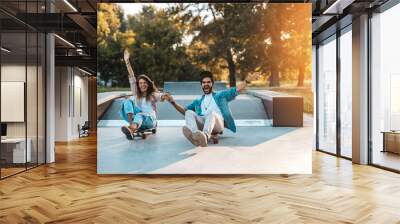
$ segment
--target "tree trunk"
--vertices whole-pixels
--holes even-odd
[[[281,58],[281,44],[282,46],[280,39],[280,32],[276,32],[280,30],[280,28],[277,28],[275,32],[273,32],[271,38],[272,42],[271,51],[271,55],[273,55],[274,59],[272,59],[271,63],[271,73],[269,86],[272,87],[276,86],[276,87],[280,86],[279,73],[279,61]]]
[[[275,62],[272,66],[271,72],[271,76],[269,78],[270,83],[269,84],[270,87],[277,86],[277,87],[280,86],[279,76],[279,72],[278,68],[275,64]]]
[[[300,87],[304,86],[304,67],[302,66],[300,66],[299,69],[298,81],[297,86]]]
[[[104,78],[103,76],[102,80],[104,81],[104,86],[107,86],[108,81],[109,83],[109,78]]]
[[[226,59],[228,64],[229,76],[229,83],[230,87],[235,87],[236,85],[236,71],[235,64],[233,60],[233,57],[230,51],[230,49],[228,49],[227,52],[227,57]]]

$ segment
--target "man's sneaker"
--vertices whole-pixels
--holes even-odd
[[[182,129],[183,134],[193,145],[198,146],[199,146],[199,143],[193,138],[193,134],[192,132],[187,126],[183,126]]]
[[[121,129],[121,131],[125,134],[127,139],[129,140],[133,140],[133,134],[131,130],[127,127],[126,126],[122,126]]]
[[[208,140],[206,134],[204,132],[200,131],[196,131],[193,135],[193,139],[198,142],[201,147],[206,147],[207,145]]]

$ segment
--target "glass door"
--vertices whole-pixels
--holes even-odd
[[[400,171],[400,102],[399,98],[400,94],[400,65],[399,61],[400,43],[399,45],[400,34],[396,28],[400,19],[400,3],[387,10],[378,14],[374,14],[371,20],[372,37],[371,50],[372,54],[371,91],[371,97],[370,101],[371,107],[370,115],[371,125],[371,133],[372,147],[370,153],[371,164],[395,170]]]
[[[340,123],[340,153],[342,157],[352,158],[352,36],[351,25],[342,31],[340,38]]]

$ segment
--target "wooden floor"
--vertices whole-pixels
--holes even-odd
[[[373,155],[373,160],[374,164],[380,165],[382,166],[391,168],[396,170],[400,170],[400,154],[398,154],[390,152],[383,152],[376,150]]]
[[[313,153],[313,175],[213,176],[102,176],[96,175],[96,139],[91,137],[80,141],[57,145],[56,163],[40,167],[4,180],[0,181],[0,223],[178,223],[374,223],[400,223],[400,175],[372,167],[353,165],[348,161],[318,152]]]
[[[1,175],[2,179],[4,177],[10,176],[17,173],[22,172],[26,170],[24,166],[23,168],[1,168]]]

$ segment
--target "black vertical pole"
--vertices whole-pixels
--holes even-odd
[[[367,92],[367,106],[368,110],[367,113],[367,117],[368,121],[367,128],[368,138],[367,136],[368,143],[367,148],[368,146],[368,164],[373,164],[373,147],[372,142],[373,144],[372,137],[372,90],[372,63],[371,59],[372,55],[372,30],[371,25],[372,15],[372,11],[370,10],[368,11],[367,30],[367,45],[368,49],[367,58],[367,67],[368,65],[367,74],[367,83],[368,87]]]
[[[319,44],[317,44],[316,47],[316,62],[315,60],[316,66],[316,92],[315,90],[316,98],[316,103],[315,101],[316,107],[315,106],[316,111],[315,113],[316,119],[316,148],[318,151],[319,147]]]
[[[44,137],[43,135],[44,141],[44,163],[47,163],[47,144],[48,146],[47,139],[47,123],[48,125],[47,118],[47,78],[48,80],[47,74],[48,76],[47,67],[47,59],[48,61],[47,54],[47,42],[48,44],[47,37],[48,39],[48,34],[46,31],[44,34],[44,79]],[[49,12],[48,11],[48,1],[50,0],[45,0],[45,13]]]
[[[339,27],[337,27],[336,36],[336,152],[337,156],[341,157],[341,109],[340,105],[341,101],[341,91],[340,87],[341,81],[341,64],[340,59],[341,61],[340,54],[340,39],[341,33]]]
[[[25,24],[25,79],[24,98],[25,98],[24,103],[24,111],[25,131],[25,170],[27,170],[27,161],[28,157],[27,152],[28,145],[27,138],[27,134],[28,130],[27,125],[28,124],[27,119],[27,87],[28,77],[27,72],[28,74],[28,67],[27,69],[28,63],[28,27],[26,23]],[[27,21],[27,12],[28,14],[27,7],[27,0],[25,2],[25,21]]]
[[[39,68],[39,31],[36,31],[36,55],[37,59],[36,64],[36,116],[37,114],[36,119],[36,166],[38,166],[39,162]],[[36,3],[36,13],[39,14],[39,9],[38,4],[39,6],[39,1],[37,0]]]
[[[1,71],[2,63],[2,53],[0,49],[0,125],[2,125],[1,118],[1,109],[2,111],[1,104],[1,85],[2,81],[1,83],[2,77],[1,79],[2,75]],[[2,150],[2,144],[0,144],[0,179],[2,179],[2,172],[1,174],[2,168],[2,158],[1,154]],[[0,47],[2,47],[2,31],[1,33],[2,27],[2,23],[0,23]]]

